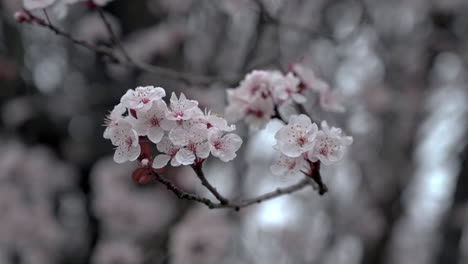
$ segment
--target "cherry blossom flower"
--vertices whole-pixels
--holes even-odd
[[[252,130],[264,128],[274,113],[274,103],[271,96],[272,82],[272,75],[279,74],[281,77],[281,73],[277,72],[261,71],[255,71],[249,73],[236,89],[227,90],[228,102],[228,106],[225,111],[226,117],[231,121],[237,121],[245,117],[246,121]]]
[[[294,176],[300,174],[301,174],[301,170],[305,169],[306,162],[303,156],[295,157],[296,158],[289,157],[285,155],[281,155],[278,161],[275,162],[270,168],[272,173],[277,176]]]
[[[340,128],[333,127],[329,127],[326,121],[322,121],[321,126],[322,130],[317,133],[316,143],[313,150],[308,153],[308,156],[311,161],[315,161],[319,160],[326,165],[330,165],[337,162],[343,158],[344,152],[344,147],[352,144],[353,138],[349,136],[345,136]]]
[[[320,105],[324,110],[332,112],[344,112],[345,108],[342,103],[341,100],[340,96],[334,91],[330,90],[326,90],[322,92],[321,92],[319,96],[319,101]]]
[[[213,128],[215,128],[223,131],[230,132],[236,129],[236,125],[228,125],[228,124],[227,120],[220,116],[210,111],[206,112],[206,110],[204,115],[200,116],[199,120],[206,125],[208,129]]]
[[[117,104],[114,108],[106,118],[105,122],[106,128],[104,132],[103,137],[106,139],[110,139],[110,131],[114,128],[118,126],[120,121],[124,119],[123,114],[127,111],[125,107],[121,104]]]
[[[225,162],[231,160],[236,156],[235,152],[239,149],[242,141],[237,135],[232,134],[224,135],[225,132],[230,132],[235,129],[235,125],[229,125],[226,119],[210,112],[203,113],[196,100],[188,100],[183,93],[179,98],[173,92],[170,99],[170,107],[160,98],[165,95],[164,88],[150,86],[146,87],[139,87],[134,90],[129,90],[121,99],[121,103],[117,105],[106,119],[107,128],[104,132],[104,138],[109,139],[117,148],[113,159],[119,163],[138,159],[141,166],[147,167],[150,162],[152,167],[158,169],[162,168],[169,163],[174,166],[198,164],[207,158],[211,153]],[[246,115],[255,115],[259,120],[265,112],[264,123],[268,122],[273,110],[272,98],[266,99],[259,97],[259,104],[256,100]],[[159,153],[154,158],[151,150],[149,141],[142,141],[139,145],[139,136],[148,138],[151,142],[155,143]],[[135,179],[140,179],[144,170],[136,170],[133,175]],[[266,108],[262,102],[267,100]],[[214,145],[210,147],[210,139]],[[259,121],[252,118],[254,123]]]
[[[298,157],[302,154],[314,148],[315,141],[314,141],[317,135],[318,128],[316,124],[311,122],[311,119],[307,116],[302,114],[300,115],[293,115],[290,119],[288,125],[282,128],[277,132],[275,136],[277,143],[274,147],[280,151],[284,154],[290,157]]]
[[[109,136],[113,145],[116,146],[114,157],[114,161],[118,163],[122,163],[126,161],[133,161],[137,159],[141,151],[140,146],[138,140],[138,136],[136,132],[128,121],[122,119],[116,127],[112,128],[109,132]]]
[[[300,80],[295,77],[293,73],[288,73],[286,76],[278,72],[274,73],[276,74],[272,74],[272,81],[273,85],[272,89],[272,93],[275,103],[279,105],[292,100],[298,103],[302,103],[306,102],[306,98],[300,93],[300,87],[299,89]]]
[[[175,145],[184,146],[188,145],[190,140],[198,142],[202,140],[206,140],[208,133],[208,129],[206,125],[202,123],[192,120],[187,121],[182,121],[180,125],[176,127],[169,132],[168,136]]]
[[[172,256],[171,263],[176,264],[185,264],[189,263],[194,264],[216,264],[223,263],[223,257],[225,257],[225,253],[228,248],[231,235],[234,230],[224,211],[215,211],[202,208],[192,208],[185,216],[172,230],[169,243],[169,250]]]
[[[207,141],[208,135],[208,129],[204,124],[200,123],[194,123],[189,129],[185,130],[186,129],[177,128],[171,131],[175,133],[169,134],[169,137],[174,144],[183,146],[185,147],[179,150],[175,157],[177,161],[184,165],[188,165],[193,164],[196,158],[205,159],[209,156],[210,148]]]
[[[237,135],[232,133],[224,135],[222,131],[215,129],[209,131],[208,137],[210,149],[213,156],[220,158],[221,161],[227,162],[233,160],[237,156],[236,152],[240,147],[242,143],[242,139]]]
[[[42,9],[47,8],[53,5],[56,1],[57,0],[23,0],[23,5],[26,10],[31,10]]]
[[[250,101],[254,100],[258,96],[265,98],[269,96],[270,92],[271,80],[272,72],[264,71],[258,71],[256,70],[246,75],[245,79],[241,82],[239,87],[234,90],[235,95],[245,100]]]
[[[246,115],[245,120],[247,124],[249,124],[250,128],[255,130],[258,129],[263,129],[268,123],[271,119],[275,112],[274,108],[274,104],[271,98],[264,99],[259,96],[246,110]]]
[[[175,122],[167,119],[166,117],[168,110],[166,104],[163,100],[158,100],[152,103],[151,108],[147,111],[137,111],[138,118],[134,121],[134,127],[137,132],[139,136],[148,136],[149,140],[154,143],[158,143],[162,138],[165,131],[170,131],[175,126]]]
[[[172,94],[170,100],[170,110],[167,115],[168,120],[188,120],[195,116],[197,114],[202,113],[201,111],[198,107],[198,102],[194,100],[188,100],[182,92],[180,96],[178,99],[174,92]]]
[[[179,151],[183,147],[174,145],[171,140],[167,137],[163,137],[161,141],[157,145],[157,150],[164,154],[157,155],[154,159],[152,166],[156,169],[162,168],[166,166],[169,161],[171,161],[171,165],[174,167],[180,166],[182,164],[175,157]],[[190,155],[185,151],[179,155],[179,159],[194,160],[195,158],[194,154]]]
[[[292,72],[297,75],[302,82],[302,85],[311,90],[320,93],[325,91],[329,89],[329,85],[324,81],[316,76],[312,69],[306,67],[300,64],[296,64],[292,65]]]
[[[127,108],[132,109],[143,111],[148,111],[151,107],[153,102],[160,99],[166,95],[164,88],[151,86],[147,86],[145,87],[137,87],[135,90],[129,89],[126,93],[121,99],[121,103]]]
[[[31,18],[26,12],[22,11],[18,11],[14,13],[14,17],[16,21],[20,23],[25,22],[31,22],[32,19]]]
[[[247,100],[243,99],[236,94],[234,90],[229,90],[228,89],[227,94],[228,105],[225,110],[225,115],[228,120],[235,122],[245,117],[246,113],[246,110],[249,106],[250,102]]]

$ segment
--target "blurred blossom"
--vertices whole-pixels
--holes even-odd
[[[152,59],[158,56],[163,56],[179,47],[179,45],[184,41],[185,30],[182,24],[175,22],[174,23],[162,24],[145,29],[135,32],[125,40],[124,45],[129,54],[135,59],[140,61],[151,62]]]
[[[225,211],[215,211],[204,208],[192,208],[184,218],[172,231],[170,243],[171,264],[214,264],[221,263],[228,247],[232,229],[231,224],[226,217]]]
[[[103,241],[98,244],[96,249],[92,258],[92,264],[144,264],[144,258],[143,253],[139,247],[135,243],[131,241],[121,240],[113,240],[109,241]]]
[[[355,31],[359,25],[359,21],[362,15],[362,11],[361,6],[352,1],[338,3],[334,5],[327,15],[327,19],[331,22],[334,30],[334,34],[337,39],[341,39],[345,38]]]
[[[5,103],[2,108],[2,119],[7,127],[17,127],[21,125],[27,121],[35,115],[33,105],[32,107],[30,98],[26,97],[18,97]]]
[[[61,218],[57,218],[54,205],[62,201],[64,192],[72,191],[76,188],[75,183],[76,173],[72,167],[57,160],[49,150],[40,147],[30,148],[13,141],[1,142],[2,148],[0,155],[0,167],[2,168],[0,178],[0,208],[5,214],[0,222],[0,247],[17,252],[24,263],[54,263],[67,249],[74,248],[76,256],[79,257],[79,252],[84,250],[86,235],[83,231],[86,227],[86,215],[84,211],[74,214],[75,221],[80,221],[72,229],[68,224],[68,220]],[[73,233],[76,233],[72,242],[64,244],[65,239]],[[83,200],[80,198],[75,200],[76,206],[83,209]],[[58,208],[59,213],[66,213]]]
[[[160,12],[160,8],[161,9],[169,13],[176,14],[187,13],[185,12],[189,11],[192,6],[193,8],[193,0],[147,0],[149,9],[154,12]]]
[[[177,74],[172,78],[154,71],[144,71],[114,62],[36,25],[14,21],[14,13],[22,10],[23,0],[0,0],[2,20],[0,24],[0,184],[0,264],[53,264],[57,263],[128,264],[162,263],[187,264],[291,263],[336,264],[418,264],[455,263],[440,258],[439,253],[455,258],[455,251],[461,256],[458,264],[468,263],[468,204],[466,194],[458,194],[463,179],[460,152],[466,154],[467,116],[468,0],[365,0],[361,1],[291,0],[178,0],[112,1],[105,9],[105,14],[133,60],[176,71],[207,75],[211,81],[202,84]],[[299,192],[243,209],[238,212],[192,207],[192,203],[180,200],[153,179],[145,186],[137,185],[130,177],[135,168],[132,164],[115,164],[109,156],[111,146],[96,135],[104,132],[100,125],[105,113],[130,86],[156,85],[197,100],[202,110],[206,108],[214,114],[222,114],[227,104],[226,88],[236,86],[245,74],[254,70],[287,72],[291,65],[302,65],[327,82],[328,93],[303,91],[307,101],[303,106],[313,122],[325,120],[344,129],[355,141],[339,166],[324,168],[320,171],[331,192],[321,197],[310,186]],[[285,124],[274,119],[262,131],[248,131],[248,126],[238,122],[237,129],[245,142],[234,162],[227,164],[209,158],[203,166],[210,183],[231,200],[249,198],[295,183],[302,176],[284,177],[273,175],[269,168],[280,155],[273,149],[275,133]],[[48,10],[55,26],[77,38],[113,51],[120,59],[124,59],[122,52],[111,39],[96,10],[77,2],[66,19],[58,20],[52,9]],[[190,167],[165,170],[164,175],[183,190],[215,200],[211,193],[204,188]],[[275,108],[285,120],[298,113],[297,105],[282,105]],[[310,86],[325,87],[317,78],[309,78]],[[323,109],[342,111],[342,105],[349,111],[342,113],[331,113]],[[43,12],[37,9],[34,14],[45,19]]]
[[[380,80],[384,72],[384,68],[382,62],[373,49],[372,36],[373,32],[370,29],[364,32],[344,49],[346,58],[337,70],[336,75],[337,87],[341,90],[343,94],[349,96],[354,95],[359,92],[367,81],[376,80]]]
[[[69,133],[72,138],[77,141],[83,141],[92,137],[93,133],[94,125],[95,125],[91,117],[87,116],[75,116],[75,117],[71,119],[68,128],[69,126]]]
[[[65,63],[63,59],[57,56],[58,57],[50,57],[44,60],[37,64],[33,70],[33,78],[35,83],[40,91],[44,93],[50,93],[57,89],[62,80],[64,73],[64,67]]]
[[[163,231],[166,226],[173,219],[175,211],[174,202],[166,193],[159,190],[154,186],[149,189],[142,189],[136,187],[130,177],[133,170],[131,165],[123,164],[116,164],[112,159],[106,158],[97,162],[91,173],[93,185],[93,209],[95,214],[101,223],[102,231],[105,237],[114,238],[126,237],[127,238],[145,238]]]
[[[258,6],[255,1],[247,0],[229,1],[231,0],[222,0],[220,1],[219,2],[219,7],[224,11],[228,13],[232,16],[242,15],[244,13],[250,11],[258,11]]]
[[[87,41],[91,43],[111,43],[111,37],[108,31],[106,26],[102,20],[99,14],[95,13],[90,13],[92,14],[87,14],[80,19],[75,27],[76,34],[77,38]],[[119,20],[108,13],[105,13],[106,20],[109,22],[114,32],[117,36],[121,36],[121,29],[120,25]]]
[[[340,238],[339,242],[331,249],[329,254],[324,263],[327,264],[358,264],[360,260],[362,252],[362,245],[357,237],[347,236],[346,237]]]

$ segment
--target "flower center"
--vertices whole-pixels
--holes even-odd
[[[338,149],[338,145],[331,139],[327,137],[327,138],[324,139],[320,141],[319,148],[319,153],[324,156],[333,155],[336,150]]]
[[[248,109],[247,112],[247,114],[250,114],[256,116],[258,118],[263,118],[264,114],[264,112],[260,110],[258,110]]]
[[[178,151],[178,149],[171,149],[170,151],[169,149],[168,155],[172,157],[175,157]]]
[[[215,141],[213,145],[215,149],[219,150],[220,149],[222,148],[222,142],[218,141]]]
[[[302,147],[306,144],[304,143],[307,143],[308,140],[304,137],[299,137],[297,140],[298,145]]]
[[[145,97],[141,99],[141,103],[146,104],[150,102],[151,100],[149,98]]]
[[[131,147],[133,143],[133,139],[129,137],[126,137],[125,142],[125,143],[129,149]]]
[[[156,118],[158,117],[153,117],[151,120],[151,125],[154,127],[159,127],[160,125],[160,121],[161,119]]]
[[[190,143],[187,147],[187,149],[195,153],[196,151],[196,145],[191,143],[191,145]]]
[[[253,86],[251,90],[251,95],[255,95],[260,89],[260,86],[258,85],[254,86]]]

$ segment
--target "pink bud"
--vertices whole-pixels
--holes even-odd
[[[17,11],[16,13],[15,11],[14,17],[17,22],[21,23],[26,22],[30,22],[31,20],[30,16],[26,13],[23,11]]]

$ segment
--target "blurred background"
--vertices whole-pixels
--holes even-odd
[[[50,264],[54,263],[135,264],[145,263],[202,264],[246,263],[343,264],[468,264],[468,149],[466,143],[468,112],[468,2],[464,0],[359,0],[146,0],[134,1],[116,0],[105,6],[105,13],[132,58],[176,71],[211,76],[213,81],[203,83],[123,66],[76,45],[44,28],[15,22],[13,15],[22,5],[21,0],[0,0],[0,264]],[[102,135],[104,118],[127,89],[142,85],[162,86],[169,92],[183,92],[207,108],[222,114],[226,105],[225,90],[236,86],[245,74],[253,69],[285,69],[297,61],[309,66],[343,96],[346,113],[328,113],[317,107],[316,98],[310,97],[306,108],[315,120],[327,120],[355,138],[343,162],[321,170],[330,192],[322,197],[309,189],[236,212],[228,210],[209,210],[197,204],[180,200],[155,182],[142,186],[131,181],[132,163],[116,164],[112,161],[113,147]],[[268,168],[279,155],[272,149],[275,132],[281,124],[273,121],[265,130],[250,134],[243,123],[236,124],[244,142],[236,160],[227,164],[211,160],[206,162],[206,175],[229,198],[250,197],[296,181],[273,176]],[[84,5],[75,5],[63,20],[51,15],[52,23],[77,38],[105,47],[112,47],[113,43],[96,10],[90,10]],[[190,168],[168,169],[164,175],[186,190],[209,197]]]

